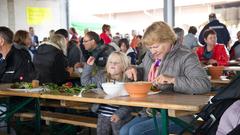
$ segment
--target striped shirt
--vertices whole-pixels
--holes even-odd
[[[101,104],[97,112],[99,114],[103,115],[104,116],[111,117],[115,111],[119,109],[119,106],[110,105],[102,104]]]

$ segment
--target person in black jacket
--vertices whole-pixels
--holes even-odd
[[[9,28],[5,27],[0,27],[0,52],[1,56],[0,65],[0,83],[10,83],[17,82],[21,81],[30,82],[34,79],[35,79],[35,70],[33,65],[31,61],[26,56],[24,51],[23,53],[23,50],[16,49],[12,44],[14,34],[13,33]]]
[[[87,32],[83,39],[83,43],[85,48],[88,52],[89,54],[89,56],[93,56],[96,60],[95,61],[96,66],[102,69],[105,67],[108,57],[113,51],[115,51],[114,47],[111,47],[113,46],[103,44],[103,40],[101,40],[98,34],[92,31],[88,32]]]
[[[32,61],[33,59],[33,54],[29,49],[29,48],[31,45],[31,38],[29,32],[28,32],[24,30],[19,30],[15,33],[14,38],[14,47],[18,49],[23,50],[25,53],[26,57],[28,57],[28,59]]]
[[[38,79],[39,79],[41,83],[55,83],[59,85],[60,85],[66,82],[67,78],[69,78],[70,72],[71,72],[67,66],[67,60],[65,54],[64,56],[64,51],[66,54],[66,41],[63,36],[59,34],[55,34],[51,39],[51,41],[49,42],[45,42],[38,47],[37,52],[34,57],[33,62],[38,73]]]
[[[219,43],[224,44],[227,48],[228,46],[228,44],[231,38],[230,37],[229,31],[228,31],[226,26],[222,23],[221,24],[217,18],[216,19],[216,15],[215,13],[211,13],[209,16],[209,23],[205,26],[204,27],[200,33],[199,36],[199,42],[203,45],[205,45],[205,43],[203,35],[206,29],[212,29],[216,31],[217,35],[217,43]]]
[[[78,42],[74,40],[70,40],[69,42],[69,34],[67,30],[63,29],[60,29],[56,31],[55,34],[59,34],[63,36],[64,36],[65,40],[66,38],[67,44],[67,54],[68,66],[74,68],[74,67],[77,68],[80,66],[83,61],[82,51],[81,50],[79,46],[78,48]]]

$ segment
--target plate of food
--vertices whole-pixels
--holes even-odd
[[[152,95],[157,94],[160,92],[161,92],[157,87],[153,86],[151,86],[150,91],[149,90],[148,95]]]
[[[43,90],[43,87],[36,86],[32,83],[22,82],[18,82],[13,84],[12,84],[8,90],[14,91],[29,92],[38,92]]]
[[[152,91],[148,92],[148,95],[152,95],[157,94],[162,91],[159,91],[161,90],[157,91]]]

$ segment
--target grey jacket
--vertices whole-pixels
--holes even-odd
[[[211,87],[210,80],[209,80],[206,72],[201,66],[198,59],[196,54],[192,53],[192,51],[186,47],[181,45],[175,45],[172,49],[165,57],[161,62],[159,69],[158,75],[162,74],[175,77],[176,78],[176,82],[173,89],[176,92],[191,94],[197,94],[209,92]],[[147,80],[148,78],[148,73],[154,60],[152,58],[150,51],[148,51],[145,56],[142,62],[139,66],[139,68],[144,69],[140,73],[142,78],[140,79]],[[193,116],[184,116],[179,118],[185,121],[191,121],[192,117]],[[138,113],[140,113],[142,117],[144,117],[148,116],[145,109],[143,109],[143,110]]]
[[[159,69],[158,75],[162,74],[170,76],[175,77],[176,81],[175,85],[174,86],[174,91],[176,92],[192,94],[197,94],[209,92],[211,87],[211,84],[206,72],[201,66],[198,59],[197,55],[194,53],[189,49],[183,46],[179,45],[175,45],[172,49],[165,57],[161,62]],[[145,56],[140,66],[143,70],[143,74],[142,79],[146,81],[148,77],[148,73],[154,60],[153,60],[150,52],[148,51]]]
[[[81,75],[81,83],[83,86],[92,83],[97,84],[97,87],[102,89],[102,88],[101,84],[105,82],[106,82],[107,78],[106,77],[106,71],[102,70],[100,70],[95,74],[97,75],[92,76],[92,72],[94,68],[94,66],[92,66],[85,64],[83,70],[82,74]],[[129,119],[131,116],[131,112],[135,110],[134,109],[133,107],[124,106],[120,106],[119,109],[113,114],[116,114],[121,120],[125,119]],[[93,112],[97,112],[100,106],[100,104],[94,104],[91,109]]]

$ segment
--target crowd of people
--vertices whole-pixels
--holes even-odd
[[[199,41],[196,36],[197,29],[194,25],[190,27],[187,34],[184,37],[184,30],[178,27],[172,28],[164,22],[160,21],[152,23],[145,31],[143,36],[137,34],[135,30],[132,31],[132,40],[127,37],[123,38],[118,33],[112,38],[110,25],[106,24],[102,25],[102,33],[99,35],[93,31],[86,30],[84,36],[80,37],[73,26],[69,30],[63,29],[49,31],[49,37],[44,39],[40,44],[38,37],[35,35],[33,27],[29,27],[29,31],[23,30],[18,30],[15,34],[8,27],[0,26],[0,83],[10,83],[22,81],[29,82],[33,80],[38,80],[42,83],[55,83],[60,85],[66,82],[76,68],[83,68],[80,80],[82,86],[93,83],[97,84],[97,88],[102,88],[101,84],[105,82],[118,81],[122,82],[131,81],[148,81],[153,83],[153,85],[162,91],[176,92],[186,94],[201,94],[209,92],[211,88],[211,84],[205,69],[203,69],[202,64],[206,64],[224,66],[228,65],[228,61],[231,59],[239,60],[240,57],[239,48],[240,33],[238,31],[238,39],[230,49],[230,36],[226,26],[217,20],[216,15],[213,13],[209,15],[209,22],[202,30],[199,35]],[[93,109],[98,115],[97,135],[108,135],[112,134],[117,135],[150,135],[155,134],[153,120],[147,112],[148,108],[136,108],[124,106],[117,106],[102,104],[97,105],[93,105]],[[172,133],[177,133],[181,131],[181,127],[176,124],[169,122],[169,131]],[[189,123],[193,116],[187,116],[179,118]],[[132,119],[131,112],[136,111],[140,114]],[[161,123],[161,116],[156,119]]]

